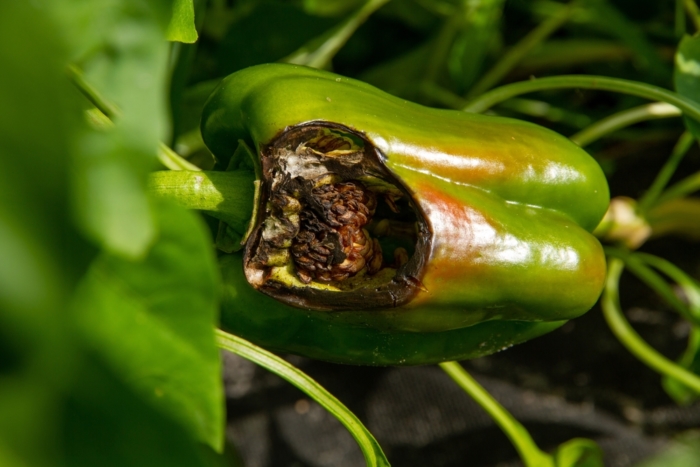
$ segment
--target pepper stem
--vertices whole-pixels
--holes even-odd
[[[519,454],[526,467],[554,467],[554,461],[551,456],[540,450],[524,426],[520,423],[498,402],[457,362],[443,362],[438,365],[487,412],[511,441]]]
[[[157,197],[174,201],[184,207],[203,211],[225,222],[237,232],[246,232],[252,216],[254,206],[255,184],[255,175],[252,170],[240,170],[223,172],[213,171],[193,171],[179,170],[177,171],[161,171],[153,172],[149,178],[149,191]]]

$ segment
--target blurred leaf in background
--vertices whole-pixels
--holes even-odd
[[[679,45],[675,56],[674,83],[676,89],[678,93],[695,101],[700,102],[700,36],[684,36]],[[697,139],[700,138],[700,124],[690,118],[684,118],[686,126]]]
[[[223,437],[223,394],[219,369],[219,355],[214,340],[214,328],[218,319],[217,294],[218,272],[207,235],[195,213],[160,202],[155,209],[159,226],[160,236],[143,261],[135,262],[104,254],[94,262],[79,289],[76,307],[78,325],[93,348],[104,357],[143,398],[176,419],[199,440],[221,450]]]
[[[172,12],[169,0],[146,2],[135,0],[112,0],[101,2],[59,0],[45,3],[54,16],[69,47],[75,77],[89,93],[94,103],[116,124],[107,131],[86,130],[83,136],[75,142],[74,195],[77,219],[84,232],[100,246],[112,252],[132,258],[143,257],[157,234],[152,211],[145,194],[146,175],[154,167],[156,149],[159,141],[166,140],[169,130],[166,102],[167,65],[169,48],[164,36]]]
[[[0,466],[37,466],[152,465],[196,466],[211,465],[213,450],[222,448],[223,412],[219,357],[213,338],[216,311],[218,280],[210,247],[211,239],[196,215],[177,208],[160,207],[154,218],[144,188],[147,173],[154,167],[157,142],[167,135],[166,94],[168,45],[164,38],[171,4],[115,0],[110,2],[2,2],[0,11],[0,57],[4,71],[0,75],[0,260]],[[114,120],[96,128],[88,126],[85,111],[93,106],[71,83],[69,75],[90,100]],[[81,281],[81,297],[76,303],[74,293]],[[188,296],[172,294],[175,288]],[[106,300],[106,288],[114,299]]]
[[[70,222],[69,192],[70,153],[72,141],[80,131],[78,108],[62,69],[68,52],[55,37],[57,30],[48,17],[25,2],[3,2],[0,6],[0,56],[4,71],[0,75],[0,227],[0,341],[0,464],[10,466],[29,465],[56,465],[52,461],[60,453],[56,417],[61,410],[63,394],[71,382],[77,351],[70,335],[70,324],[66,316],[73,287],[93,252],[84,251],[85,244]],[[7,47],[19,40],[23,47]]]

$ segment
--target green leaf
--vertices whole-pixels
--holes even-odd
[[[153,217],[145,191],[147,173],[153,166],[159,141],[167,140],[169,126],[166,109],[167,63],[170,48],[165,40],[165,29],[171,14],[170,2],[163,0],[148,2],[136,0],[107,0],[100,2],[62,0],[52,1],[44,0],[45,6],[55,17],[70,45],[73,60],[83,73],[77,82],[86,94],[97,95],[114,110],[110,116],[115,122],[114,128],[104,131],[86,130],[83,138],[77,142],[74,172],[74,201],[80,226],[98,245],[112,252],[131,258],[138,258],[144,254],[157,234]]]
[[[452,80],[458,87],[460,93],[464,92],[474,81],[478,75],[489,48],[493,44],[499,33],[498,29],[503,8],[504,0],[489,0],[487,1],[473,3],[464,14],[464,23],[453,44],[448,59],[448,67]]]
[[[696,430],[683,433],[665,447],[666,448],[651,458],[635,465],[635,467],[695,467],[700,465],[700,432]]]
[[[593,440],[581,438],[574,438],[560,445],[553,454],[556,467],[604,467],[602,450]]]
[[[217,318],[218,276],[211,247],[211,240],[196,215],[181,208],[161,203],[157,208],[160,236],[143,261],[131,261],[105,253],[96,260],[79,290],[75,307],[80,328],[87,340],[141,396],[182,423],[200,440],[220,451],[223,438],[223,399],[219,355],[215,344],[213,330]]]
[[[190,435],[187,430],[137,395],[113,372],[98,358],[91,356],[84,359],[76,370],[75,384],[71,387],[63,408],[65,414],[60,429],[66,466],[75,467],[150,467],[157,466],[180,467],[211,467],[212,463],[207,459],[206,452]]]
[[[680,43],[675,56],[674,81],[675,88],[679,94],[700,103],[700,36],[684,36]],[[684,119],[687,128],[694,135],[696,139],[700,138],[700,123],[687,117]]]
[[[75,104],[74,93],[63,73],[63,62],[67,57],[67,50],[55,25],[45,11],[36,8],[29,2],[0,2],[0,43],[17,45],[0,47],[0,154],[0,307],[0,461],[3,466],[55,466],[60,447],[56,439],[57,427],[56,419],[60,409],[60,393],[69,384],[75,353],[69,330],[68,302],[71,291],[92,254],[70,223],[69,193],[70,145],[79,130],[79,110]]]
[[[195,25],[195,17],[194,0],[174,0],[172,17],[168,26],[166,35],[168,40],[186,43],[194,43],[198,38],[198,34]]]
[[[217,330],[217,338],[220,348],[237,354],[259,365],[286,380],[301,390],[336,417],[350,432],[360,446],[368,467],[386,467],[390,465],[379,445],[373,436],[352,412],[314,380],[300,370],[284,360],[265,350],[239,337]]]

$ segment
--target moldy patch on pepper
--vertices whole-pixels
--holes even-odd
[[[255,288],[290,305],[319,310],[344,310],[395,307],[408,302],[422,286],[420,279],[430,250],[431,236],[429,225],[405,188],[380,162],[380,153],[364,136],[348,128],[333,123],[316,121],[287,128],[262,149],[262,200],[255,227],[246,247],[244,265],[247,280]]]

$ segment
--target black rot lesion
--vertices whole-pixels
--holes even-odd
[[[344,281],[365,269],[368,275],[374,275],[381,269],[383,261],[380,243],[376,238],[372,238],[366,228],[375,213],[377,203],[376,196],[359,182],[351,180],[347,182],[325,184],[312,189],[310,202],[300,215],[300,229],[292,242],[291,253],[299,279],[307,285],[313,280],[324,282]]]
[[[409,194],[381,163],[375,148],[361,135],[341,126],[323,122],[296,126],[285,130],[262,153],[263,183],[263,208],[259,210],[258,224],[247,247],[245,265],[247,278],[253,286],[289,304],[315,309],[343,309],[397,306],[412,296],[429,248],[430,238],[428,225],[413,205]]]

